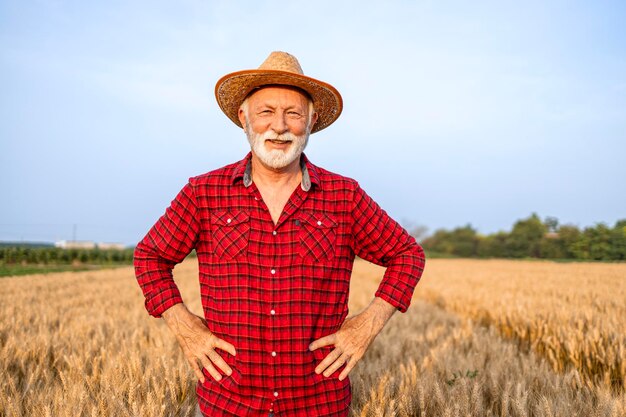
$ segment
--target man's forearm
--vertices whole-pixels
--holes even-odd
[[[379,297],[375,297],[373,300],[364,312],[371,318],[376,333],[380,332],[387,322],[391,317],[397,310],[395,307]]]

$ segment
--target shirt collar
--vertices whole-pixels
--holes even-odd
[[[300,165],[302,173],[301,188],[305,191],[309,191],[313,183],[314,184],[319,187],[320,183],[319,176],[316,168],[308,159],[303,152],[300,159]],[[242,179],[244,187],[249,187],[252,183],[252,167],[251,160],[252,154],[250,151],[243,160],[236,164],[232,177],[233,184],[237,179]]]

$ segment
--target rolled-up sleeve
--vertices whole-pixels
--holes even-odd
[[[357,185],[354,195],[352,213],[353,228],[352,235],[353,239],[352,246],[356,255],[368,261],[387,268],[375,296],[385,300],[402,312],[406,312],[410,304],[414,290],[423,272],[425,264],[425,258],[423,249],[408,232],[395,221],[369,196]]]
[[[183,301],[173,277],[172,271],[175,265],[181,262],[192,251],[196,244],[200,228],[197,216],[197,204],[193,186],[191,180],[179,193],[168,208],[137,246],[134,253],[134,260],[135,274],[145,298],[145,306],[149,314],[158,318],[165,311],[174,305]]]

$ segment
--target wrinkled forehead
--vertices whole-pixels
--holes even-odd
[[[305,91],[299,88],[293,86],[281,85],[264,85],[254,89],[248,94],[244,100],[248,100],[255,96],[258,98],[270,98],[284,96],[287,91],[294,92],[303,99],[306,103],[313,102],[311,96]]]

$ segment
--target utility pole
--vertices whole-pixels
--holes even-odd
[[[76,224],[73,224],[73,242],[76,242],[77,226]]]

